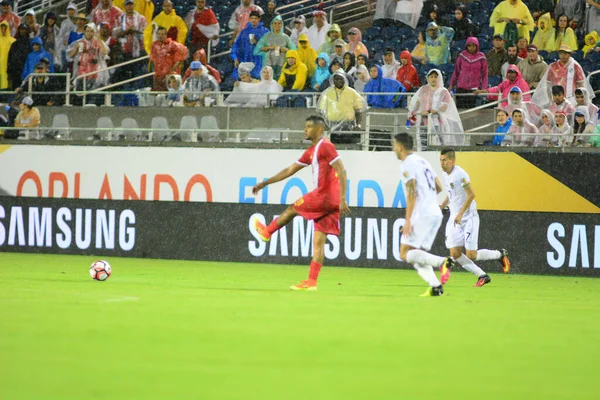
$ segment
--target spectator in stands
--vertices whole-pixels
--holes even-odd
[[[425,60],[425,55],[426,37],[424,31],[419,31],[417,37],[419,42],[415,46],[411,53],[412,58],[414,63],[418,64],[422,64],[426,63]]]
[[[69,46],[73,43],[83,38],[85,31],[85,27],[88,23],[88,20],[84,13],[78,13],[76,20],[76,29],[71,31],[67,43]]]
[[[364,89],[364,93],[385,93],[378,95],[373,95],[369,94],[367,97],[368,106],[372,108],[399,108],[404,96],[400,94],[406,92],[405,87],[400,83],[394,79],[384,78],[381,67],[378,65],[373,65],[370,69],[370,74],[371,80],[366,85]]]
[[[305,35],[308,33],[308,29],[306,27],[306,19],[303,15],[297,16],[299,17],[294,18],[294,27],[292,30],[290,37],[293,43],[297,46],[298,46],[299,38],[301,35]]]
[[[401,65],[396,59],[394,51],[390,48],[386,48],[384,52],[384,65],[382,66],[383,78],[395,79],[397,75],[399,68],[400,70]]]
[[[318,53],[325,52],[328,54],[333,54],[335,51],[335,42],[341,39],[342,32],[340,26],[337,24],[332,24],[329,28],[326,39],[320,46],[318,49]],[[311,46],[314,48],[317,48],[313,45],[311,41]],[[309,38],[310,41],[310,35]],[[345,41],[344,44],[345,47]]]
[[[188,107],[207,105],[205,98],[209,98],[212,100],[207,103],[216,103],[217,98],[213,94],[219,91],[219,87],[214,78],[208,74],[208,70],[198,61],[193,61],[190,65],[192,72],[189,78],[185,81],[184,88],[184,105]]]
[[[558,51],[563,46],[568,46],[571,50],[576,51],[578,47],[576,34],[572,28],[568,26],[568,17],[564,14],[562,14],[557,17],[557,26],[554,31],[554,36],[550,46],[551,51]]]
[[[546,73],[548,66],[541,56],[539,56],[537,46],[532,44],[527,47],[527,58],[519,62],[518,67],[522,74],[524,79],[532,90],[537,88],[538,84]]]
[[[29,28],[26,24],[22,24],[18,27],[16,39],[11,46],[9,51],[7,72],[13,89],[15,89],[21,85],[23,68],[30,52]]]
[[[341,62],[343,66],[344,62],[344,55],[346,52],[346,43],[341,39],[337,39],[334,43],[334,52],[329,55],[330,61],[330,62],[337,61]]]
[[[308,81],[308,68],[299,58],[297,50],[288,50],[285,56],[286,57],[286,61],[283,67],[278,83],[283,87],[284,91],[303,91]]]
[[[329,68],[329,58],[328,54],[324,53],[320,53],[317,58],[316,67],[313,76],[311,80],[311,86],[313,90],[317,91],[321,91],[321,87],[323,83],[328,80],[331,75]]]
[[[17,115],[14,126],[20,128],[35,128],[39,127],[41,118],[38,108],[33,106],[33,100],[30,96],[26,96],[21,100],[20,107],[20,111]]]
[[[519,57],[518,54],[518,49],[516,44],[512,44],[508,46],[507,51],[508,58],[506,62],[502,65],[501,70],[503,80],[504,79],[506,79],[506,74],[509,66],[512,65],[518,65],[522,60],[523,62],[523,58]]]
[[[167,106],[171,107],[176,106],[182,106],[184,105],[183,101],[184,89],[181,76],[178,74],[173,74],[168,76],[167,77],[167,88],[168,94],[165,101],[161,101],[157,100],[164,95],[158,95],[155,104],[162,104],[162,106]]]
[[[510,91],[508,99],[508,104],[503,108],[508,112],[506,113],[512,114],[512,111],[516,109],[522,109],[525,114],[527,120],[535,125],[539,125],[542,112],[541,108],[532,102],[530,101],[525,102],[523,99],[523,94],[520,88],[516,87],[512,87]]]
[[[50,67],[49,72],[54,72],[54,68],[53,59],[52,55],[47,51],[43,47],[42,39],[36,36],[31,42],[31,47],[32,51],[27,57],[21,76],[24,81],[28,75],[33,72],[35,65],[39,62],[44,58],[48,59],[50,62]]]
[[[552,102],[549,107],[550,111],[556,114],[558,111],[562,112],[566,115],[569,125],[573,124],[573,118],[575,111],[575,107],[569,100],[565,98],[565,92],[564,87],[559,85],[552,86]]]
[[[348,50],[354,54],[357,57],[362,54],[365,54],[368,58],[369,53],[367,48],[362,41],[362,33],[357,27],[351,27],[348,32]]]
[[[206,67],[209,73],[215,80],[219,84],[221,84],[222,80],[220,72],[213,67],[208,64],[207,59],[206,53],[204,49],[200,49],[195,53],[193,57],[193,61],[200,61],[203,66]],[[192,70],[188,67],[183,77],[183,83],[191,74]]]
[[[517,42],[516,44],[517,50],[517,56],[522,59],[526,59],[527,57],[527,48],[529,44],[529,43],[528,39],[524,37],[520,37]]]
[[[487,93],[492,94],[487,98],[491,101],[501,100],[502,102],[501,107],[505,107],[508,103],[507,101],[510,90],[514,87],[518,87],[524,93],[529,92],[530,90],[520,71],[516,65],[512,65],[508,67],[507,74],[507,78],[501,82],[498,86],[487,89],[479,90],[474,91],[477,94]],[[532,97],[528,94],[524,95],[524,100],[527,101]]]
[[[16,38],[17,31],[17,27],[21,26],[21,19],[16,13],[12,12],[11,4],[10,0],[4,0],[0,3],[2,10],[0,17],[0,22],[7,21],[10,27],[10,35]]]
[[[275,0],[269,0],[267,3],[267,8],[265,12],[262,17],[262,20],[265,25],[266,26],[270,26],[270,25],[272,21],[276,16],[280,15],[276,10],[276,4]],[[261,73],[261,78],[262,76],[262,71]]]
[[[366,66],[368,62],[368,56],[364,54],[361,54],[356,57],[356,61],[357,67],[361,65],[365,65]]]
[[[538,132],[536,126],[527,120],[525,113],[522,109],[517,108],[511,112],[513,123],[511,127],[510,127],[503,143],[508,141],[507,146],[532,146],[535,140],[535,136],[526,136],[529,134],[537,134]]]
[[[261,82],[255,85],[254,89],[256,93],[244,107],[264,107],[269,105],[271,101],[277,100],[279,96],[275,94],[282,93],[283,89],[282,87],[274,78],[272,67],[266,66],[261,71]]]
[[[346,74],[354,78],[357,71],[356,64],[356,59],[353,53],[349,51],[344,54],[343,59],[343,69]]]
[[[30,39],[33,39],[38,33],[41,26],[36,22],[36,15],[34,9],[30,9],[25,13],[24,18],[24,23],[25,23],[29,26],[30,30]]]
[[[354,88],[358,93],[362,94],[366,92],[365,89],[366,85],[370,82],[371,78],[368,68],[364,65],[360,65],[357,70],[356,79],[354,83]]]
[[[541,16],[547,13],[553,13],[555,6],[555,0],[529,0],[528,7],[535,21],[538,21]]]
[[[403,85],[408,92],[416,91],[419,88],[420,84],[418,73],[412,62],[412,58],[411,53],[407,50],[403,50],[400,55],[400,63],[401,65],[397,72],[395,79]]]
[[[110,25],[106,22],[102,22],[99,27],[99,35],[98,39],[103,42],[104,42],[109,51],[108,55],[103,57],[105,63],[100,67],[103,68],[110,67],[117,64],[123,60],[119,43],[116,38],[112,34],[112,30]],[[114,70],[103,71],[101,85],[109,84],[108,83],[115,71]]]
[[[586,12],[585,23],[585,28],[587,33],[594,31],[600,31],[600,1],[592,0],[587,0],[588,7]]]
[[[591,136],[590,139],[590,147],[594,147],[596,148],[600,147],[600,125],[598,125],[595,130],[595,135]]]
[[[539,136],[534,140],[534,145],[538,147],[550,147],[557,144],[553,142],[552,131],[555,126],[554,115],[548,110],[542,110],[541,119],[541,125],[538,129],[538,133],[546,135],[544,136]]]
[[[262,36],[254,50],[254,56],[262,55],[262,65],[270,66],[274,69],[275,76],[279,76],[286,59],[286,54],[288,50],[296,50],[295,46],[292,42],[288,35],[283,32],[283,20],[280,15],[273,19],[271,26],[271,31]]]
[[[578,106],[574,114],[574,122],[572,131],[573,137],[566,144],[567,146],[578,147],[590,147],[589,140],[589,136],[583,136],[585,135],[589,135],[595,132],[595,125],[591,121],[588,109],[586,106]]]
[[[314,49],[317,49],[320,54],[322,51],[320,48],[322,44],[326,42],[326,40],[330,26],[326,20],[326,13],[321,10],[317,10],[313,12],[313,23],[309,29],[307,34],[311,45]]]
[[[306,34],[302,34],[299,38],[298,54],[299,60],[307,66],[308,72],[308,78],[311,79],[315,72],[317,59],[317,52],[311,47]]]
[[[551,52],[555,50],[554,45],[555,29],[552,24],[552,19],[550,13],[545,13],[539,18],[538,23],[538,29],[531,44],[537,45],[538,50]]]
[[[59,32],[56,45],[56,50],[61,60],[61,64],[66,67],[67,66],[66,53],[66,49],[69,43],[68,43],[70,32],[77,29],[75,13],[77,12],[77,7],[75,3],[71,2],[67,6],[67,16],[62,22],[60,26]]]
[[[246,28],[242,30],[236,39],[233,45],[230,56],[233,60],[236,67],[243,62],[250,62],[254,63],[256,67],[252,72],[252,78],[258,78],[262,67],[263,58],[262,55],[254,55],[254,51],[258,48],[256,46],[263,36],[270,31],[262,25],[260,12],[255,11],[251,13],[249,21]],[[237,70],[234,70],[233,78],[237,78]]]
[[[427,20],[428,24],[432,23],[432,22],[441,27],[445,27],[448,26],[448,21],[442,16],[444,12],[439,10],[440,9],[437,4],[434,4],[430,7],[429,12],[429,17]]]
[[[97,72],[104,61],[104,57],[109,54],[109,50],[103,41],[99,40],[93,23],[85,25],[85,33],[83,38],[73,43],[68,50],[69,56],[74,60],[73,75],[78,76],[90,73]],[[96,84],[101,82],[104,75],[100,76],[97,73],[86,77],[86,88],[83,87],[83,80],[77,80],[77,90],[87,90],[96,87]]]
[[[455,32],[454,39],[456,41],[465,40],[470,37],[476,37],[478,29],[472,21],[467,17],[468,13],[467,7],[463,4],[458,4],[454,10],[455,22],[453,28]]]
[[[56,23],[56,14],[52,12],[45,13],[44,22],[37,35],[42,39],[43,46],[51,55],[52,53],[53,61],[55,66],[62,66],[62,58],[57,50],[58,48],[59,34],[60,30]]]
[[[263,15],[264,13],[263,9],[257,5],[254,4],[254,0],[241,0],[240,4],[235,10],[232,14],[228,25],[231,30],[233,30],[233,34],[232,38],[229,43],[231,47],[239,34],[247,25],[249,21],[251,13],[256,11],[259,15]]]
[[[124,4],[125,12],[119,19],[113,31],[115,37],[119,40],[123,58],[123,61],[128,61],[146,55],[144,43],[144,32],[147,27],[147,22],[146,18],[135,10],[134,0],[125,0]],[[120,68],[122,75],[125,79],[132,78],[136,72],[145,71],[146,67],[145,62],[126,65]]]
[[[587,88],[577,88],[575,91],[575,97],[576,101],[575,106],[578,107],[582,106],[588,108],[590,119],[593,124],[597,125],[599,116],[598,115],[599,108],[591,102],[589,94]]]
[[[504,141],[505,136],[512,125],[512,120],[507,112],[503,109],[498,109],[496,112],[496,120],[498,125],[495,130],[496,135],[494,137],[492,143],[494,146],[498,146],[502,145],[503,139]]]
[[[41,75],[47,73],[45,64],[41,62],[35,65],[34,73],[37,75],[32,79],[31,94],[34,105],[39,106],[54,106],[63,104],[63,99],[57,94],[51,92],[58,92],[65,89],[58,78],[54,77]],[[29,88],[29,84],[28,81],[24,81],[20,87],[16,91],[17,93],[28,92]],[[49,94],[42,94],[45,92],[50,92]]]
[[[585,0],[561,0],[557,2],[557,4],[554,13],[555,16],[566,15],[569,21],[570,21],[569,25],[573,30],[577,28],[582,25],[585,20],[584,15],[585,14],[586,2]]]
[[[552,134],[556,137],[552,139],[556,146],[564,146],[565,142],[568,138],[571,132],[571,127],[567,119],[567,114],[563,111],[559,110],[554,113],[555,125],[552,130]]]
[[[255,66],[253,63],[242,63],[237,67],[239,80],[234,83],[234,87],[239,87],[239,83],[257,83],[260,81],[252,78],[251,73]],[[189,69],[191,70],[191,65]]]
[[[436,65],[446,64],[449,60],[450,52],[450,45],[452,41],[454,33],[454,29],[447,27],[440,27],[434,22],[430,22],[427,28],[427,37],[425,49],[425,63]]]
[[[183,45],[167,37],[167,29],[161,26],[157,31],[157,39],[152,45],[152,49],[150,55],[150,60],[154,65],[154,72],[155,70],[153,89],[155,91],[166,91],[166,76],[172,73],[178,73],[181,63],[188,57],[188,49]]]
[[[331,62],[329,68],[330,76],[337,72],[344,74],[347,82],[348,87],[354,88],[354,79],[349,75],[344,72],[343,68],[343,64],[337,60],[333,60],[335,61]],[[330,78],[322,83],[321,87],[321,91],[324,91],[329,88],[330,84],[332,81]]]
[[[508,59],[508,54],[504,46],[504,39],[502,35],[498,34],[493,37],[493,48],[487,53],[486,57],[488,65],[488,76],[502,76],[502,66]]]
[[[318,109],[327,122],[331,132],[352,130],[356,127],[361,127],[362,112],[366,111],[367,105],[361,95],[352,88],[348,86],[348,82],[345,74],[341,71],[336,71],[330,78],[330,87],[323,92],[319,100]],[[349,142],[343,137],[332,133],[332,141],[337,142]]]
[[[496,7],[490,17],[490,27],[494,27],[494,35],[504,35],[506,29],[511,23],[515,25],[518,32],[517,37],[523,37],[530,38],[531,33],[534,29],[534,20],[527,6],[520,0],[502,0]]]
[[[593,31],[585,35],[584,42],[584,46],[582,49],[584,58],[587,57],[588,53],[591,51],[595,50],[597,46],[597,44],[600,40],[600,36],[597,31]]]
[[[153,18],[155,9],[154,4],[152,0],[134,0],[134,11],[135,11],[146,19],[147,23],[151,23]],[[125,13],[124,0],[113,0],[113,4]]]
[[[479,40],[475,37],[469,37],[466,41],[466,47],[459,55],[456,61],[454,71],[450,81],[449,90],[451,91],[456,88],[456,93],[461,94],[472,94],[473,90],[484,89],[488,87],[488,67],[486,57],[483,53],[479,51]],[[476,96],[457,96],[456,101],[458,108],[471,108],[475,106]]]
[[[0,90],[5,90],[9,87],[8,64],[8,58],[11,47],[16,40],[10,34],[10,27],[8,22],[5,20],[0,22]]]
[[[123,13],[120,9],[112,4],[112,0],[100,0],[100,3],[92,13],[92,20],[98,27],[103,22],[107,23],[112,27],[117,25],[117,22]]]
[[[575,89],[586,86],[585,74],[580,64],[571,57],[571,49],[567,46],[562,46],[559,51],[559,59],[548,66],[546,77],[542,81],[538,86],[535,99],[536,103],[543,105],[548,103],[547,99],[542,96],[548,94],[548,88],[557,85],[562,86],[566,92],[566,97],[570,102],[575,103]],[[590,97],[593,98],[592,91],[590,85]]]
[[[158,14],[152,21],[154,23],[159,27],[164,27],[167,31],[167,37],[183,45],[185,45],[188,32],[187,26],[181,17],[177,15],[173,8],[173,3],[169,0],[164,0],[162,7],[163,11]],[[149,44],[152,44],[152,25],[150,24],[146,29],[144,34],[145,40],[145,45],[148,52]]]
[[[211,8],[206,7],[206,0],[196,0],[196,7],[189,11],[185,19],[186,24],[190,33],[190,38],[188,48],[190,54],[194,54],[201,49],[206,49],[211,39],[213,40],[213,47],[218,46],[218,36],[220,32],[220,25],[214,12]]]

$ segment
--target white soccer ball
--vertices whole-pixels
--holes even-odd
[[[98,260],[93,263],[92,264],[89,271],[92,279],[100,281],[104,281],[110,277],[112,270],[110,264],[106,261],[102,260]]]

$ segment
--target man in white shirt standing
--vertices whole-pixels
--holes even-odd
[[[437,201],[437,194],[443,190],[441,184],[429,162],[413,152],[413,139],[409,134],[403,133],[395,136],[394,145],[394,151],[401,162],[401,178],[405,187],[406,199],[406,219],[401,240],[400,255],[401,259],[413,265],[421,278],[429,284],[428,290],[420,296],[425,297],[442,295],[444,291],[442,285],[448,281],[451,269],[455,263],[452,257],[441,257],[428,253],[434,241],[443,219],[442,213]],[[441,277],[441,283],[435,274],[433,267],[440,267]]]
[[[440,159],[448,195],[440,207],[442,209],[449,205],[450,215],[446,228],[446,246],[450,251],[451,257],[455,260],[465,269],[478,277],[475,287],[481,287],[491,282],[491,278],[479,267],[472,261],[499,260],[504,273],[508,273],[510,269],[510,264],[507,251],[503,249],[499,251],[486,249],[478,250],[479,218],[475,200],[475,194],[471,185],[470,178],[464,169],[456,165],[456,153],[452,148],[442,149]],[[466,251],[466,256],[463,252],[463,247]]]
[[[326,13],[321,10],[317,10],[313,12],[313,21],[311,26],[308,30],[307,35],[309,40],[310,46],[314,49],[319,49],[322,44],[326,42],[328,32],[330,28],[330,24],[326,20]]]

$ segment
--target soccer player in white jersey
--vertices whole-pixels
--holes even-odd
[[[444,292],[442,284],[438,279],[433,268],[440,267],[442,281],[447,283],[454,260],[450,257],[445,258],[428,253],[434,241],[443,219],[442,213],[437,201],[437,194],[443,190],[434,170],[426,160],[413,152],[413,138],[406,133],[395,135],[394,146],[394,151],[401,162],[401,178],[405,187],[406,199],[406,220],[403,229],[400,252],[401,259],[413,265],[421,278],[429,284],[429,288],[422,296],[440,296]]]
[[[465,269],[478,277],[475,287],[481,287],[491,282],[491,278],[479,267],[472,261],[499,260],[504,273],[509,273],[510,267],[507,250],[478,250],[479,220],[475,199],[475,194],[472,187],[469,176],[463,169],[456,164],[456,154],[453,149],[447,148],[442,150],[440,160],[442,169],[444,173],[445,182],[448,195],[439,208],[443,209],[449,204],[450,216],[446,226],[446,246],[449,250],[451,257],[455,260]],[[466,254],[462,253],[465,248]]]

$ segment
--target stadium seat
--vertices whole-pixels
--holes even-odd
[[[497,76],[489,76],[488,79],[488,87],[493,87],[497,86],[502,82],[502,78]]]
[[[546,62],[549,64],[558,60],[559,59],[558,52],[553,52],[549,53],[546,59]]]
[[[56,136],[65,139],[70,139],[70,132],[71,134],[69,118],[67,114],[61,114],[54,114],[52,122],[52,130],[56,132]]]
[[[166,117],[162,116],[154,116],[151,121],[151,130],[148,134],[146,138],[148,141],[152,141],[154,138],[164,140],[168,139],[171,135]],[[154,129],[160,129],[160,131],[157,131],[155,136],[154,133]]]
[[[215,131],[207,131],[209,132],[204,131],[200,133],[203,142],[217,142],[220,140],[219,131],[219,127],[218,122],[215,116],[210,115],[206,116],[203,116],[200,121],[200,129],[205,130],[215,129]]]
[[[192,129],[197,131],[198,127],[197,117],[190,115],[187,116],[183,116],[180,122],[180,130],[179,135],[182,141],[189,142],[198,142],[198,132],[187,131]]]
[[[248,134],[245,139],[246,142],[269,143],[280,143],[289,141],[288,134],[285,129],[279,128],[256,128],[251,130]]]
[[[121,120],[121,129],[115,129],[115,135],[117,139],[132,141],[137,140],[140,133],[138,123],[136,119],[128,117]]]
[[[455,67],[454,64],[447,63],[449,64],[444,64],[439,66],[439,69],[443,72],[441,73],[445,74],[448,79],[449,80],[452,76]]]
[[[114,126],[113,122],[111,118],[106,116],[97,118],[97,129],[100,129],[96,132],[95,139],[108,140],[112,140],[113,130],[114,130]],[[109,128],[111,130],[105,130]]]
[[[367,29],[366,29],[363,35],[363,39],[366,41],[375,39],[380,36],[381,30],[381,28],[377,26],[373,26]]]

